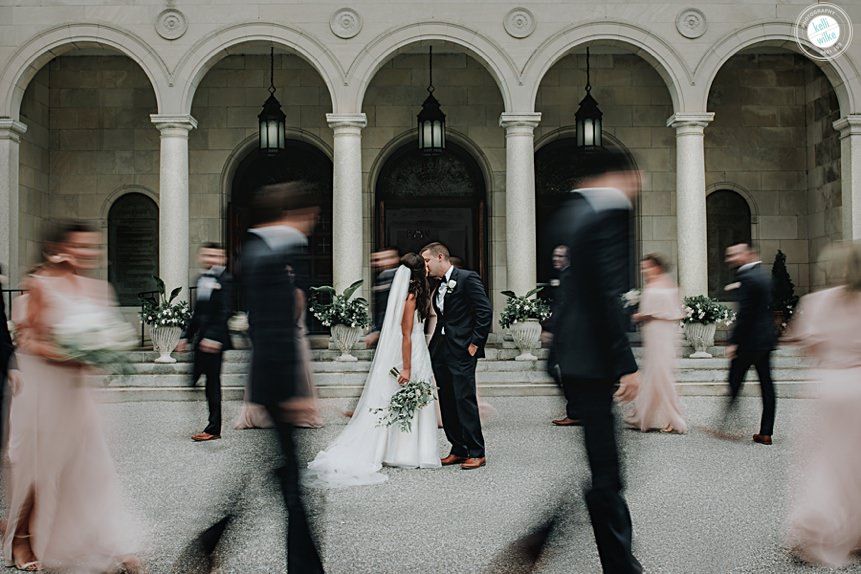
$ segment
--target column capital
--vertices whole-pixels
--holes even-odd
[[[28,129],[27,125],[21,122],[7,118],[0,118],[0,139],[9,139],[19,143],[20,139],[20,136],[24,134]]]
[[[840,132],[840,138],[842,139],[854,135],[861,135],[861,114],[852,114],[841,118],[833,122],[832,125],[834,129]]]
[[[714,112],[698,112],[694,113],[676,113],[668,118],[666,125],[677,130],[681,133],[702,133],[704,129],[714,118]]]
[[[367,118],[365,113],[343,113],[339,114],[331,113],[326,113],[326,119],[330,128],[337,130],[345,128],[349,128],[355,130],[360,130],[367,126]]]
[[[526,129],[531,134],[535,127],[539,125],[542,116],[541,112],[515,113],[504,112],[500,115],[499,126],[508,130],[512,130],[525,133]]]
[[[168,129],[179,129],[187,132],[197,127],[198,121],[189,114],[150,114],[151,122],[161,131]]]

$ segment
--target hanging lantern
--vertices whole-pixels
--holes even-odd
[[[281,104],[274,96],[276,89],[274,85],[274,48],[270,50],[270,79],[269,96],[263,105],[263,109],[258,116],[259,124],[259,150],[267,155],[276,155],[285,149],[286,116],[282,110]]]
[[[575,114],[576,126],[576,141],[579,148],[602,147],[602,120],[603,114],[598,107],[598,103],[591,95],[589,47],[586,50],[587,60],[587,73],[586,94],[584,98],[580,101],[578,110]]]
[[[432,155],[441,153],[445,147],[445,115],[440,108],[440,104],[433,95],[434,89],[432,82],[432,47],[429,47],[429,75],[428,96],[422,105],[422,109],[417,116],[418,124],[418,137],[419,149],[426,154]]]

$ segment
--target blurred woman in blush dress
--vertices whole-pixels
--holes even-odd
[[[815,404],[816,416],[801,447],[799,471],[795,478],[787,543],[797,557],[807,562],[832,567],[841,567],[858,562],[857,554],[861,549],[861,455],[858,450],[861,443],[861,314],[861,243],[855,241],[828,250],[826,265],[840,280],[830,282],[839,286],[805,296],[790,326],[789,339],[798,343],[819,362],[815,377],[821,382],[821,393]]]
[[[644,431],[657,429],[665,432],[686,433],[687,425],[682,415],[680,401],[675,388],[676,368],[678,357],[680,327],[679,322],[684,316],[677,286],[667,272],[667,266],[661,257],[650,253],[641,261],[641,269],[645,282],[640,301],[639,310],[633,318],[640,323],[643,342],[643,362],[639,395],[631,404],[632,408],[625,416],[625,423],[630,427]]]
[[[5,562],[27,572],[46,569],[87,574],[119,571],[140,572],[143,567],[134,554],[140,550],[140,531],[124,508],[120,485],[101,425],[101,417],[86,379],[87,367],[72,360],[54,343],[58,325],[71,319],[85,321],[89,314],[103,313],[117,304],[109,283],[85,275],[101,265],[101,235],[85,224],[69,222],[58,225],[49,237],[43,250],[47,260],[29,276],[25,283],[27,292],[16,300],[13,310],[22,382],[10,405],[8,458],[10,465],[10,493],[8,499],[8,523],[3,544]]]

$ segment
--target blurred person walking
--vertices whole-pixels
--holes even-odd
[[[738,286],[735,290],[738,307],[736,321],[728,340],[726,356],[731,360],[729,374],[730,396],[724,413],[723,426],[725,427],[730,414],[734,409],[746,375],[752,365],[756,370],[761,388],[763,407],[759,433],[753,435],[753,442],[771,446],[776,408],[776,396],[771,371],[771,355],[776,345],[776,335],[772,310],[771,295],[772,291],[770,274],[765,270],[756,251],[745,242],[726,247],[725,262],[736,271]]]
[[[553,336],[558,324],[558,313],[562,306],[563,297],[564,293],[561,288],[562,282],[570,271],[570,260],[568,247],[564,245],[557,245],[554,249],[552,255],[552,265],[558,276],[551,284],[553,288],[551,303],[551,315],[544,326],[543,337],[544,341],[551,344],[547,365],[550,374],[562,388],[566,401],[566,416],[558,419],[554,419],[550,422],[556,426],[581,426],[581,421],[569,386],[562,385],[558,362],[552,344]]]
[[[554,243],[568,246],[571,270],[562,283],[563,302],[559,310],[553,343],[563,383],[574,398],[584,429],[584,442],[592,478],[585,497],[603,570],[608,573],[640,573],[642,568],[632,552],[633,529],[627,504],[624,497],[613,407],[614,394],[622,400],[629,401],[637,397],[639,382],[638,368],[627,337],[628,319],[622,308],[621,295],[629,289],[626,279],[629,244],[628,222],[633,200],[637,193],[636,173],[629,170],[627,159],[619,152],[600,148],[587,153],[571,197],[557,213],[553,229],[558,239]]]
[[[686,433],[688,428],[683,416],[681,405],[675,385],[679,346],[680,320],[684,317],[678,288],[667,272],[667,265],[662,258],[654,254],[649,254],[641,261],[641,269],[645,284],[642,292],[638,311],[632,318],[640,323],[643,342],[643,367],[639,392],[624,420],[630,427],[644,431],[658,429],[664,432]]]
[[[196,281],[196,299],[193,313],[176,349],[181,352],[190,346],[194,351],[194,359],[191,386],[195,385],[202,374],[206,377],[205,392],[209,412],[208,423],[203,432],[193,435],[191,439],[198,442],[221,439],[222,415],[221,374],[224,352],[232,347],[228,325],[233,307],[233,278],[226,268],[226,258],[224,249],[218,243],[206,243],[199,248],[199,262],[205,270]]]
[[[70,222],[59,225],[50,235],[43,250],[46,260],[25,281],[27,292],[16,300],[13,318],[16,326],[17,356],[23,382],[11,403],[8,453],[11,471],[8,522],[3,548],[5,562],[27,572],[43,568],[86,573],[112,572],[123,567],[129,572],[144,571],[134,554],[140,550],[140,531],[125,510],[119,482],[101,427],[101,419],[86,378],[86,366],[70,359],[54,342],[55,328],[65,320],[85,321],[87,316],[117,306],[113,290],[107,282],[84,276],[100,266],[102,244],[100,234],[86,224]]]
[[[286,539],[287,557],[287,571],[293,574],[315,574],[323,572],[319,551],[313,538],[302,491],[295,431],[295,422],[308,405],[307,391],[300,385],[302,364],[297,322],[301,311],[297,306],[296,289],[307,282],[305,268],[308,239],[315,225],[319,211],[317,196],[303,183],[293,182],[268,186],[262,189],[255,200],[254,209],[257,225],[251,229],[243,251],[243,283],[247,296],[249,327],[252,349],[249,400],[266,408],[278,439],[283,459],[283,466],[278,471],[284,503],[288,514]]]
[[[8,380],[11,394],[15,394],[20,383],[20,370],[18,369],[14,346],[8,326],[8,319],[5,307],[5,299],[0,295],[0,452],[5,448],[6,429],[8,408],[6,387]],[[2,272],[2,267],[0,267],[0,286],[7,281]]]
[[[372,267],[377,273],[372,290],[373,298],[373,330],[365,336],[366,345],[372,347],[376,345],[380,335],[385,317],[391,285],[400,263],[399,251],[393,247],[387,247],[372,253],[371,258]]]
[[[861,457],[858,452],[861,436],[861,333],[858,327],[861,322],[861,243],[854,241],[829,250],[840,279],[837,286],[803,297],[790,327],[789,337],[818,361],[818,367],[814,376],[821,381],[821,394],[815,401],[815,419],[802,443],[790,514],[787,543],[795,555],[804,561],[837,569],[858,562],[857,552],[861,551]]]

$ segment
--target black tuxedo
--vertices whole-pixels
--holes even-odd
[[[626,333],[627,318],[622,308],[621,295],[627,290],[628,224],[630,205],[619,190],[597,189],[574,192],[571,198],[557,213],[553,229],[555,236],[551,245],[566,245],[569,249],[570,266],[560,285],[561,300],[554,325],[553,351],[557,359],[566,393],[576,402],[584,430],[585,446],[592,475],[592,484],[585,496],[604,572],[623,573],[641,572],[641,568],[632,552],[632,525],[626,502],[622,494],[623,487],[615,431],[615,418],[613,412],[613,393],[621,376],[638,370]]]
[[[204,432],[220,436],[222,423],[221,400],[221,383],[220,378],[224,351],[229,349],[231,345],[228,322],[232,312],[233,294],[233,280],[226,268],[219,271],[210,270],[202,276],[212,281],[212,290],[206,298],[198,287],[194,311],[183,336],[194,348],[194,364],[191,384],[195,385],[202,374],[206,376],[205,391],[209,412],[209,420]],[[206,352],[200,349],[199,343],[205,339],[221,343],[219,352]]]
[[[580,420],[576,405],[576,399],[568,386],[562,384],[561,375],[555,351],[555,346],[551,346],[547,361],[547,371],[562,388],[566,399],[566,418],[573,420]],[[550,304],[551,312],[551,317],[544,323],[544,329],[550,333],[555,334],[559,322],[559,316],[563,306],[563,302],[565,293],[562,288],[562,284],[571,273],[571,266],[567,266],[559,271],[559,284],[554,288]]]
[[[729,345],[737,345],[736,355],[731,361],[729,374],[730,396],[730,407],[734,404],[741,390],[747,372],[751,366],[755,366],[762,390],[763,410],[759,434],[772,436],[776,407],[776,397],[771,372],[771,354],[776,344],[776,331],[774,325],[771,300],[771,278],[760,262],[758,264],[737,271],[736,277],[740,287],[735,291],[738,308],[735,325],[728,340]]]
[[[243,291],[246,296],[252,352],[250,380],[250,400],[265,406],[272,419],[284,460],[284,466],[278,470],[282,494],[288,514],[287,529],[287,565],[289,573],[314,574],[323,572],[318,550],[312,535],[302,496],[295,430],[282,409],[285,402],[296,397],[300,363],[298,348],[296,317],[300,310],[296,309],[295,289],[297,284],[302,284],[307,240],[293,228],[277,227],[260,229],[261,235],[251,232],[243,250]]]
[[[451,454],[462,457],[485,457],[485,450],[476,395],[475,371],[478,358],[484,357],[484,349],[488,336],[492,319],[492,309],[480,277],[473,271],[453,268],[448,283],[455,282],[454,286],[446,291],[442,310],[438,306],[436,290],[431,295],[437,318],[436,328],[429,345],[435,379],[439,389],[440,409],[444,428],[447,438],[452,445]],[[470,356],[468,350],[470,343],[478,348],[475,356]]]

